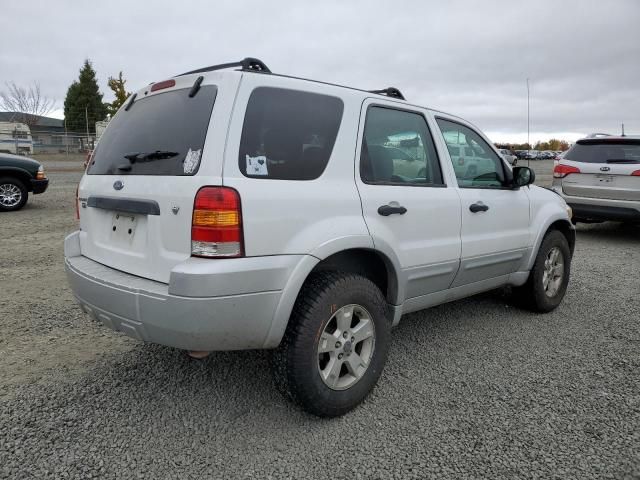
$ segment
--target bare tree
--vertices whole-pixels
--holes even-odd
[[[18,86],[15,82],[6,82],[7,91],[0,91],[0,110],[3,110],[16,113],[13,121],[23,123],[31,127],[37,124],[41,117],[52,111],[55,101],[42,95],[39,83],[35,82],[27,88]]]

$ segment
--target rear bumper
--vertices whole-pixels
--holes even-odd
[[[576,219],[612,221],[640,221],[640,210],[629,208],[613,206],[596,205],[592,205],[573,203],[567,203],[573,209],[573,217]]]
[[[264,265],[254,273],[263,282],[272,282],[273,290],[263,283],[261,290],[238,294],[225,294],[217,296],[197,296],[203,292],[195,291],[192,296],[173,294],[172,289],[204,283],[211,285],[220,284],[223,276],[234,282],[233,276],[226,272],[219,275],[211,273],[207,276],[200,270],[191,275],[184,271],[180,272],[178,285],[162,283],[138,277],[107,267],[81,255],[76,231],[65,240],[65,267],[69,283],[78,302],[84,311],[109,328],[126,334],[137,339],[188,350],[232,350],[276,347],[281,339],[272,335],[272,327],[282,295],[281,285],[278,273],[290,269],[283,267],[282,257],[272,257],[274,273],[270,278]],[[246,283],[254,287],[258,286],[250,271],[245,270],[242,276]],[[298,256],[285,256],[293,269],[297,264]]]
[[[573,218],[579,220],[610,221],[640,221],[640,202],[636,201],[607,199],[584,197],[577,197],[564,194],[561,185],[555,185],[551,188],[563,198],[573,211]]]
[[[36,194],[44,193],[48,187],[49,181],[48,179],[38,180],[32,179],[31,182],[32,191],[35,195]]]

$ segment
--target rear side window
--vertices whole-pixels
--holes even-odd
[[[192,175],[197,172],[217,91],[216,86],[202,86],[194,97],[189,97],[189,89],[174,90],[144,98],[136,99],[128,110],[121,110],[109,123],[99,142],[88,170],[88,174],[101,175],[162,175],[169,176]]]
[[[339,98],[320,94],[268,87],[259,87],[254,90],[249,99],[242,132],[239,153],[239,167],[243,175],[252,178],[291,180],[312,180],[318,178],[323,172],[329,160],[339,129],[343,112],[343,102]]]
[[[603,139],[595,140],[583,140],[579,141],[564,154],[563,158],[570,161],[589,163],[640,163],[640,141],[631,139],[627,140],[618,140],[614,141]]]

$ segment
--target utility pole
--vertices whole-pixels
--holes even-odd
[[[66,154],[67,158],[69,155],[69,146],[67,128],[67,120],[65,115],[64,123],[65,133],[65,138]]]
[[[624,123],[622,123],[622,132],[621,136],[624,137],[625,135],[624,127]]]
[[[527,87],[527,144],[528,148],[527,153],[527,165],[529,168],[530,164],[530,109],[530,95],[529,78],[526,79]]]
[[[88,113],[88,106],[85,106],[85,113],[86,125],[87,143],[87,150],[89,146],[89,132]]]

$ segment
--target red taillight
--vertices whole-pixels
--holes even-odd
[[[580,173],[580,170],[576,167],[562,164],[558,164],[554,167],[553,174],[553,178],[563,178],[570,174],[575,173]]]
[[[192,221],[192,245],[191,252],[193,256],[212,258],[229,257],[239,257],[244,255],[240,197],[236,190],[226,187],[203,187],[197,192],[195,200]]]
[[[631,175],[634,176],[640,176],[640,170],[636,170],[632,172]]]
[[[76,189],[75,200],[75,206],[76,216],[76,220],[78,220],[80,219],[79,208],[79,184]]]
[[[172,79],[153,84],[150,90],[152,92],[163,89],[168,88],[175,86],[176,81]]]

